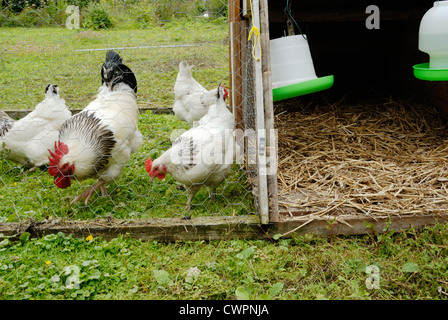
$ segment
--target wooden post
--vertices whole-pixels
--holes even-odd
[[[260,25],[261,46],[263,54],[262,63],[264,108],[266,135],[266,146],[268,161],[268,173],[267,177],[269,204],[269,222],[275,222],[279,221],[277,179],[277,157],[278,153],[277,148],[277,135],[274,126],[273,95],[272,94],[271,68],[270,57],[270,42],[269,23],[268,0],[260,0]]]
[[[234,112],[236,123],[236,129],[243,129],[243,109],[242,111],[244,88],[243,82],[244,66],[246,65],[247,35],[246,28],[248,23],[241,18],[242,12],[242,6],[240,0],[229,0],[229,35],[230,39],[229,56],[229,61],[231,85],[231,91],[230,98],[233,114]],[[261,61],[254,61],[255,92],[256,116],[257,146],[256,153],[258,168],[258,189],[259,193],[257,194],[261,223],[265,224],[269,223],[269,205],[268,196],[266,158],[268,151],[266,147],[266,133],[264,125],[264,115],[262,67]],[[259,2],[258,0],[253,3],[255,19],[252,15],[252,19],[258,20],[255,22],[259,27]],[[237,141],[242,142],[242,136],[236,136]],[[242,134],[242,130],[237,130],[237,134]]]
[[[268,197],[267,174],[267,157],[266,138],[264,104],[263,74],[262,69],[262,59],[257,57],[262,57],[263,53],[256,42],[262,40],[257,38],[257,34],[253,33],[252,37],[254,46],[252,60],[253,58],[254,78],[254,93],[255,103],[254,107],[255,111],[255,126],[257,141],[257,146],[256,150],[257,154],[258,182],[258,199],[260,219],[262,224],[269,224],[269,204]],[[260,29],[260,5],[259,0],[252,0],[252,25]]]
[[[246,29],[247,22],[241,18],[242,10],[240,0],[228,0],[229,30],[229,36],[230,40],[229,49],[229,59],[230,99],[229,99],[232,111],[234,115],[236,124],[235,128],[237,146],[239,146],[240,150],[244,150],[243,119],[243,96],[245,93],[245,87],[243,84],[243,67],[245,60],[247,38]]]
[[[230,104],[235,117],[237,129],[242,129],[242,78],[242,46],[244,46],[245,41],[242,37],[243,22],[241,19],[241,7],[240,0],[229,0],[228,3],[229,27],[229,33],[230,43],[229,48],[230,96]]]

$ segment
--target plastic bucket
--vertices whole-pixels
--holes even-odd
[[[308,43],[302,35],[294,35],[270,40],[271,69],[272,71],[272,85],[273,89],[286,86],[297,83],[312,80],[317,78],[314,67]]]

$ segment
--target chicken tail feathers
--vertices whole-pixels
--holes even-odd
[[[111,50],[109,50],[106,54],[106,59],[102,66],[101,71],[101,73],[102,83],[111,81],[113,74],[114,70],[114,66],[116,66],[122,64],[122,58],[120,57],[118,53]]]
[[[111,50],[109,50],[106,54],[106,58],[105,63],[107,68],[115,64],[122,64],[122,59],[118,53]]]
[[[131,69],[122,63],[122,59],[119,54],[113,51],[109,50],[106,55],[106,59],[102,67],[101,72],[102,83],[106,82],[112,90],[117,83],[123,82],[133,89],[136,94],[137,92],[137,81],[135,76]]]
[[[48,84],[45,89],[45,94],[47,95],[48,93],[56,95],[58,95],[59,91],[59,89],[58,85],[54,85]]]
[[[0,138],[4,136],[13,126],[15,121],[3,111],[0,110]],[[0,146],[1,148],[1,143]]]
[[[184,77],[191,78],[191,71],[192,67],[185,61],[181,61],[179,64],[179,71],[178,76]]]

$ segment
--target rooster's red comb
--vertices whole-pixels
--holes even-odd
[[[50,154],[51,157],[48,157],[51,165],[53,166],[58,164],[60,160],[64,155],[68,153],[68,147],[65,143],[58,141],[55,142],[54,152],[49,149],[48,150]]]

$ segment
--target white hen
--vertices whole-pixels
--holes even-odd
[[[97,96],[84,110],[71,118],[62,125],[58,139],[51,154],[49,173],[54,177],[54,183],[60,188],[68,188],[71,184],[71,179],[74,178],[79,181],[89,178],[98,178],[97,182],[72,200],[71,204],[75,203],[84,197],[86,205],[91,195],[99,188],[103,196],[107,194],[105,184],[115,182],[130,158],[131,154],[137,151],[144,140],[138,128],[138,118],[139,112],[136,98],[137,82],[132,70],[122,63],[122,58],[116,53],[110,50],[106,56],[106,60],[102,68],[102,77],[103,85],[99,88]]]
[[[45,99],[36,106],[34,110],[24,117],[16,121],[9,117],[3,111],[0,115],[0,151],[3,144],[7,150],[7,159],[22,165],[33,168],[45,165],[49,162],[48,158],[49,154],[48,149],[52,147],[54,141],[57,139],[59,130],[62,124],[72,116],[66,105],[64,99],[59,97],[59,86],[48,84],[45,90]]]
[[[175,101],[173,107],[173,112],[178,118],[187,122],[193,127],[197,126],[198,121],[206,114],[210,106],[216,103],[217,89],[207,90],[193,78],[191,72],[192,66],[189,66],[187,62],[183,61],[179,63],[179,70],[174,87]],[[224,87],[224,94],[223,99],[225,100],[228,94]]]
[[[218,93],[214,104],[210,106],[208,112],[204,117],[200,119],[198,126],[185,132],[174,141],[172,147],[155,160],[148,159],[145,163],[145,167],[151,178],[155,178],[164,179],[167,172],[171,174],[174,179],[186,186],[189,196],[187,203],[187,209],[190,209],[192,200],[195,195],[203,185],[213,188],[212,198],[214,198],[216,189],[231,172],[231,168],[236,156],[235,150],[236,148],[234,134],[235,121],[233,115],[227,108],[224,98],[224,89],[221,85],[217,91]]]

